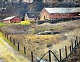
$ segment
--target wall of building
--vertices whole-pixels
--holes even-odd
[[[9,20],[3,20],[3,23],[17,23],[21,22],[21,19],[17,17],[15,17]]]
[[[3,23],[10,23],[10,20],[3,20]]]
[[[44,9],[43,9],[40,16],[40,20],[47,20],[45,19],[49,20],[62,18],[69,18],[80,17],[79,13],[80,15],[80,13],[76,12],[78,13],[55,13],[51,14],[49,13]]]
[[[26,14],[24,19],[27,20],[31,21],[35,21],[39,19],[37,18],[29,18],[27,14]]]
[[[40,20],[43,20],[48,19],[49,20],[50,19],[50,15],[49,14],[44,8],[40,14]]]
[[[12,23],[16,23],[21,22],[20,18],[16,17],[15,17],[9,21]]]
[[[50,14],[50,19],[54,19],[63,18],[69,18],[73,17],[73,14],[68,13],[62,14],[56,13],[58,14]]]
[[[34,21],[38,20],[38,18],[37,18],[29,18],[25,20]]]
[[[34,21],[38,20],[38,18],[27,18],[29,17],[25,18],[25,20]]]

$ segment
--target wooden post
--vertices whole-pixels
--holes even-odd
[[[13,42],[13,38],[11,36],[11,42]]]
[[[80,45],[78,43],[78,39],[77,41],[77,45]]]
[[[73,44],[73,40],[72,43],[72,55],[73,53],[73,47],[74,49]]]
[[[67,46],[65,46],[65,51],[66,57],[67,59]]]
[[[60,62],[62,61],[61,53],[61,49],[59,49],[60,55]]]
[[[70,45],[70,52],[72,52],[72,47]]]
[[[13,39],[13,45],[15,45],[15,39]]]
[[[33,52],[31,52],[32,62],[34,61],[33,58]]]
[[[78,45],[79,43],[79,35],[78,37]]]
[[[18,41],[18,52],[20,49],[19,45],[20,46]]]
[[[80,36],[79,38],[79,45],[80,43]]]
[[[49,62],[51,62],[51,50],[49,50]]]
[[[77,44],[77,35],[76,37],[76,46]]]
[[[72,43],[72,51],[73,49],[73,41]]]
[[[6,34],[5,32],[5,36],[6,38]]]
[[[12,37],[10,37],[10,38],[10,43],[12,40],[11,41]]]
[[[8,34],[6,34],[7,40],[8,38]]]
[[[70,57],[71,59],[71,55],[72,49],[71,50],[72,47],[70,45]]]
[[[24,46],[24,53],[26,56],[26,48]]]
[[[76,48],[76,43],[77,43],[75,39],[75,46]]]
[[[78,45],[78,36],[76,36],[76,45]]]

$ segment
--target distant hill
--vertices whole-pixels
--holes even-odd
[[[23,3],[3,3],[5,2],[1,3],[0,1],[1,6],[0,4],[0,10],[1,8],[0,13],[0,19],[2,19],[9,16],[13,16],[13,15],[21,17],[24,16],[24,15],[27,11],[27,4]],[[4,8],[6,9],[1,9]]]
[[[70,1],[73,1],[73,3],[70,2],[66,2],[67,0],[57,0],[58,2],[56,2],[55,4],[52,4],[52,3],[44,3],[43,0],[35,0],[31,3],[24,2],[25,0],[0,0],[0,19],[2,19],[9,16],[13,16],[14,15],[14,16],[19,16],[20,18],[23,18],[26,12],[41,12],[42,9],[45,7],[76,7],[77,6],[77,7],[80,6],[80,4],[75,4],[74,2],[75,2],[75,0],[70,0]],[[77,0],[76,2],[80,3],[80,0]],[[53,1],[53,0],[50,0],[50,1]],[[44,0],[47,1],[47,0]],[[55,1],[56,1],[56,0]],[[49,2],[49,1],[48,2]]]

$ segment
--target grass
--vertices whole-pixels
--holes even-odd
[[[18,53],[14,52],[7,46],[6,45],[3,41],[4,40],[7,42],[15,48],[12,44],[10,44],[10,42],[3,36],[1,32],[0,31],[0,36],[3,40],[0,39],[0,59],[3,59],[4,61],[5,62],[29,62],[29,60],[26,60],[28,59],[24,57]]]
[[[1,37],[10,45],[15,49],[17,50],[17,47],[16,47],[11,43],[10,42],[7,38],[3,36],[3,35],[0,31],[0,37]]]
[[[0,27],[12,25],[20,25],[18,24],[23,25],[29,25],[31,23],[28,21],[22,21],[19,23],[6,23],[0,22]]]
[[[40,32],[47,31],[62,31],[63,29],[63,27],[61,26],[37,26],[35,29],[36,32]]]
[[[16,25],[18,23],[6,23],[0,22],[0,27],[8,26],[12,25]]]
[[[52,51],[58,51],[56,52],[57,56],[59,56],[59,52],[58,52],[61,47],[62,49],[65,45],[69,46],[70,44],[70,40],[65,40],[67,41],[63,40],[59,41],[61,40],[57,40],[62,37],[59,35],[24,35],[20,34],[22,35],[12,35],[12,37],[17,39],[18,39],[21,44],[22,42],[22,45],[20,47],[24,48],[23,47],[23,45],[26,47],[26,52],[28,57],[30,57],[30,53],[31,51],[34,52],[35,58],[37,56],[38,57],[42,57],[44,53],[45,54],[50,48]],[[61,53],[64,54],[65,54],[65,52]],[[21,52],[23,50],[22,48]],[[45,58],[47,58],[46,56]],[[16,38],[16,37],[17,37],[18,38]],[[61,41],[62,41],[62,42],[61,43]],[[49,46],[51,47],[48,47]],[[34,47],[34,48],[33,49],[33,47]],[[63,56],[64,58],[64,55]]]
[[[41,51],[45,49],[45,48],[49,48],[46,46],[50,45],[51,46],[55,44],[59,43],[57,39],[61,38],[60,37],[59,35],[24,35],[20,34],[22,35],[9,35],[12,37],[18,40],[20,42],[21,46],[20,47],[20,51],[23,52],[23,48],[25,45],[26,49],[26,52],[28,57],[31,58],[30,53],[32,51],[33,51],[35,55],[41,57],[43,53],[44,54],[46,52],[42,51],[44,52]],[[18,38],[16,38],[16,37],[17,37]],[[33,47],[34,47],[34,48],[33,49]]]
[[[11,43],[6,37],[5,38],[1,32],[0,33],[0,37],[1,37],[11,46],[16,50],[18,50],[17,46],[14,46],[13,43]],[[23,52],[21,51],[17,51],[21,54],[23,54]]]
[[[8,24],[0,22],[0,27],[8,25]]]
[[[53,30],[62,30],[64,28],[61,26],[55,26],[54,25]]]

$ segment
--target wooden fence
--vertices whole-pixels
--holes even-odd
[[[52,58],[56,58],[54,59],[58,62],[66,62],[68,58],[71,58],[72,54],[76,53],[76,49],[80,44],[80,39],[79,41],[80,37],[78,36],[76,36],[76,40],[73,42],[71,44],[68,50],[67,46],[66,45],[64,50],[65,52],[65,56],[66,57],[62,58],[62,52],[63,54],[62,49],[59,49],[59,57],[57,57],[57,56],[54,52],[50,50],[43,55],[39,60],[36,59],[36,62],[40,62],[42,62],[40,61],[45,59],[43,59],[48,53],[48,56],[49,62],[53,62],[52,59]],[[10,43],[11,43],[15,46],[16,46],[18,51],[22,51],[20,50],[21,46],[20,48],[20,42],[19,42],[15,39],[11,37],[9,37],[7,33],[4,33],[4,35],[9,41],[10,39]],[[35,60],[34,58],[35,56],[33,52],[31,52],[31,62],[35,62],[34,60]],[[26,51],[27,53],[26,48],[24,45],[23,50],[23,54],[26,55]],[[70,51],[69,55],[68,52],[68,51]],[[55,57],[50,56],[53,55]],[[46,62],[47,62],[47,61],[46,60]],[[54,60],[54,62],[55,62],[55,61]]]

